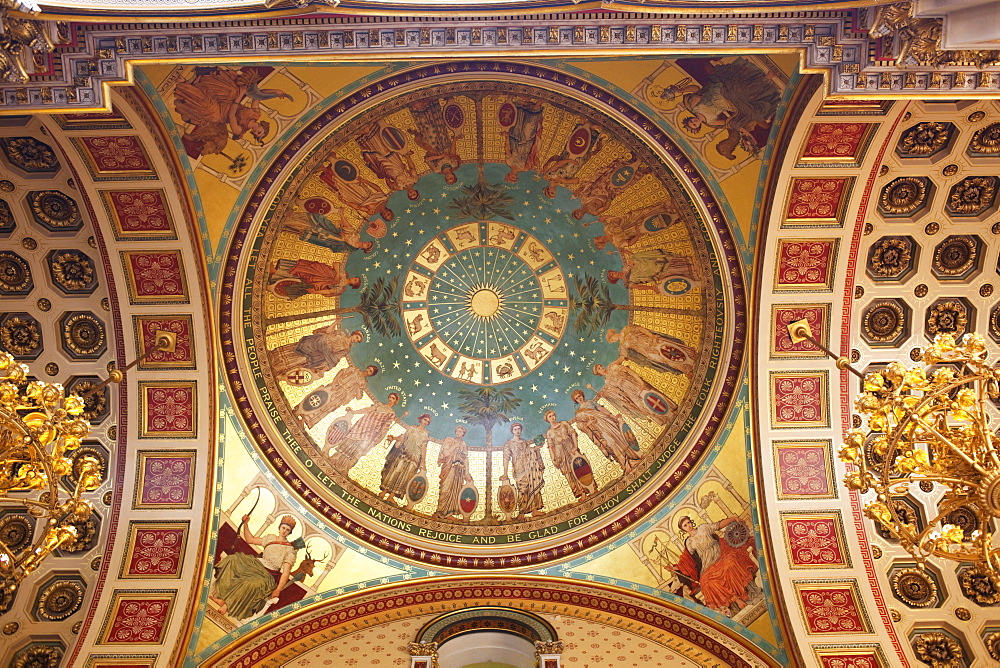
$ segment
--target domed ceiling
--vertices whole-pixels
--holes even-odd
[[[733,323],[745,317],[732,301],[743,285],[720,280],[726,266],[735,266],[730,231],[702,215],[716,205],[678,177],[690,164],[663,134],[637,131],[650,120],[581,80],[538,67],[479,63],[412,70],[405,76],[421,85],[406,87],[400,75],[374,82],[354,96],[365,102],[328,109],[299,133],[262,181],[275,187],[256,191],[243,212],[226,271],[235,275],[233,309],[223,309],[223,324],[238,332],[230,349],[250,352],[241,365],[234,357],[227,377],[243,386],[234,395],[268,425],[252,431],[289,482],[310,487],[313,506],[346,529],[357,523],[374,529],[368,540],[399,553],[414,545],[429,564],[491,568],[543,562],[578,549],[568,544],[585,536],[588,546],[628,528],[645,510],[631,511],[655,489],[670,490],[692,471],[732,397],[731,346]],[[232,74],[219,70],[197,75],[204,86]]]
[[[747,16],[596,12],[491,18],[363,16],[345,0],[342,17],[330,5],[284,2],[221,22],[48,22],[58,44],[29,63],[29,85],[0,84],[0,294],[0,342],[40,375],[80,388],[144,354],[162,329],[178,334],[178,350],[145,358],[88,408],[94,431],[86,445],[106,465],[87,544],[57,554],[0,607],[1,661],[87,666],[279,666],[314,661],[362,665],[407,663],[407,641],[431,641],[436,626],[462,633],[536,615],[565,643],[562,664],[808,666],[915,666],[933,654],[972,668],[1000,655],[995,593],[968,567],[923,569],[862,513],[866,497],[844,489],[835,447],[850,424],[856,382],[809,344],[788,338],[787,323],[806,318],[818,340],[867,368],[914,358],[935,332],[975,328],[1000,342],[1000,311],[994,303],[997,104],[968,98],[1000,87],[999,67],[945,63],[932,71],[906,70],[887,22],[900,16],[840,7]],[[900,512],[929,523],[941,491],[925,484]],[[2,512],[0,528],[17,538],[31,528],[27,515]],[[921,100],[828,99],[829,94],[870,96],[875,92]],[[222,13],[225,2],[191,5]]]

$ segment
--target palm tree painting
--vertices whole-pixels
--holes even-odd
[[[509,208],[514,200],[503,185],[488,184],[481,178],[476,184],[463,187],[461,195],[454,198],[450,206],[460,217],[481,220],[491,219],[495,217],[501,217],[508,220],[515,220]]]
[[[267,324],[271,325],[300,320],[304,317],[326,317],[357,313],[361,315],[366,328],[387,338],[395,337],[402,333],[398,292],[400,276],[396,275],[389,280],[380,277],[371,282],[360,291],[360,302],[357,306],[344,307],[307,314],[297,314],[270,319]]]
[[[495,522],[492,510],[492,478],[493,429],[497,424],[509,422],[512,414],[521,403],[521,399],[515,396],[511,390],[491,387],[480,387],[473,390],[462,390],[459,395],[460,401],[458,407],[467,422],[471,425],[484,427],[486,437],[486,504],[484,522],[488,524]]]
[[[575,315],[573,322],[574,329],[581,336],[590,337],[607,326],[613,313],[618,310],[629,311],[657,312],[678,315],[693,315],[695,311],[676,308],[630,304],[617,304],[611,296],[607,284],[594,276],[585,274],[571,276],[571,284],[574,292],[570,300],[570,309]]]

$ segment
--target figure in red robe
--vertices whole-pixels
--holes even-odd
[[[705,605],[731,617],[744,608],[752,596],[760,590],[754,581],[758,566],[748,553],[746,547],[732,547],[724,540],[719,539],[717,532],[738,519],[733,516],[717,522],[705,522],[696,526],[689,516],[682,516],[678,523],[678,528],[687,534],[684,551],[674,569],[681,581],[688,585],[692,594],[700,592]]]
[[[340,296],[349,288],[358,289],[362,283],[360,277],[349,276],[343,263],[335,262],[327,264],[312,260],[297,260],[281,259],[272,265],[267,289],[282,299],[293,300],[306,294],[317,294],[325,296]]]

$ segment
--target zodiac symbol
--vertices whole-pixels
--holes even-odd
[[[430,348],[430,361],[436,366],[441,367],[447,360],[447,354],[439,349],[435,343],[433,343]]]
[[[406,295],[410,297],[418,297],[422,292],[426,286],[426,281],[421,281],[414,276],[410,281],[406,283],[404,290]]]
[[[490,238],[490,243],[498,246],[502,245],[505,241],[513,241],[516,237],[514,230],[510,227],[505,225],[500,227],[496,234]]]
[[[565,316],[556,312],[546,312],[543,317],[549,319],[550,323],[550,329],[555,330],[559,330],[562,326],[565,320]]]
[[[461,241],[460,245],[465,246],[470,244],[474,242],[475,238],[469,229],[465,228],[456,231],[455,236],[456,240]]]
[[[473,381],[478,371],[478,364],[472,361],[468,366],[464,361],[460,367],[457,378],[461,380],[466,380]]]
[[[539,245],[530,241],[527,253],[531,258],[534,262],[538,263],[543,261],[545,257],[543,250]]]
[[[409,321],[408,326],[408,330],[411,335],[415,335],[423,329],[423,314],[419,314]]]
[[[546,351],[543,347],[542,343],[536,340],[531,346],[523,351],[524,356],[530,358],[533,362],[537,363],[541,357],[545,355]]]
[[[436,263],[439,259],[441,254],[441,250],[436,246],[430,246],[421,253],[421,256],[425,258],[429,263]]]
[[[545,279],[546,286],[549,291],[557,293],[565,292],[565,287],[562,283],[559,277],[550,276]],[[552,282],[554,279],[556,282],[556,286],[552,287]]]
[[[513,365],[509,362],[507,362],[497,367],[497,371],[500,378],[507,378],[511,376],[513,372]]]

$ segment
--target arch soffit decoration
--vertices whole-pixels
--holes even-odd
[[[103,632],[102,623],[121,600],[126,587],[162,590],[164,579],[145,580],[111,555],[124,544],[132,552],[136,532],[155,522],[162,506],[170,507],[170,521],[161,524],[181,537],[175,566],[197,563],[207,546],[208,534],[199,530],[211,516],[209,500],[193,491],[210,485],[212,470],[202,463],[212,460],[215,444],[214,352],[211,330],[201,337],[193,337],[189,323],[210,321],[208,288],[188,196],[175,155],[151,148],[167,144],[142,97],[124,88],[111,94],[116,110],[110,119],[42,117],[25,126],[11,124],[4,129],[7,136],[30,132],[55,150],[72,187],[65,187],[86,223],[76,238],[60,233],[48,235],[19,213],[15,229],[2,242],[31,258],[29,247],[40,257],[53,248],[83,252],[95,266],[95,283],[107,298],[73,295],[80,308],[87,308],[106,323],[107,350],[94,357],[49,364],[43,377],[43,362],[60,347],[47,333],[47,356],[27,363],[37,375],[80,392],[78,378],[95,383],[106,378],[109,362],[122,369],[151,345],[153,327],[177,333],[180,347],[175,355],[156,354],[126,374],[124,382],[104,389],[111,410],[96,415],[86,446],[107,448],[105,482],[91,497],[101,520],[99,538],[79,554],[90,558],[89,568],[79,572],[95,574],[73,631],[78,636],[66,647],[64,660],[73,665],[89,642]],[[145,169],[108,178],[94,173],[90,153],[81,138],[98,136],[149,148],[139,156]],[[158,227],[135,232],[115,226],[105,207],[114,195],[130,196],[151,192],[163,207],[155,212]],[[164,261],[173,281],[167,289],[154,281],[137,289],[145,258]],[[58,290],[32,290],[24,307],[44,315],[54,304],[53,317],[61,313]],[[179,467],[177,495],[154,492],[153,473],[163,465]],[[152,398],[165,393],[178,401],[178,422],[163,428],[162,414],[152,409]],[[194,577],[165,592],[178,609],[188,606],[199,583]],[[69,574],[70,562],[56,559],[45,562],[32,577],[38,582]],[[20,628],[4,637],[14,649],[38,638],[38,627],[19,619]],[[5,171],[15,197],[50,184]],[[169,634],[185,636],[190,622],[181,614],[166,619]],[[47,273],[47,263],[32,268],[36,283]],[[26,587],[17,600],[18,606],[32,602]],[[5,300],[5,311],[18,308],[16,302]]]
[[[526,611],[496,606],[482,606],[465,608],[438,616],[423,626],[415,635],[416,643],[441,643],[463,634],[481,631],[503,631],[515,634],[531,642],[551,642],[559,639],[553,625],[540,616]],[[513,624],[506,626],[493,626],[482,624],[483,620],[510,620]]]
[[[390,621],[436,613],[448,613],[472,606],[499,606],[536,615],[557,615],[586,619],[646,637],[682,655],[703,663],[706,654],[723,666],[777,668],[780,664],[766,652],[724,625],[671,602],[601,584],[573,582],[541,576],[495,576],[476,580],[458,577],[442,577],[374,588],[352,595],[310,605],[247,634],[206,660],[203,665],[212,668],[268,667],[285,665],[301,653],[366,628]]]

